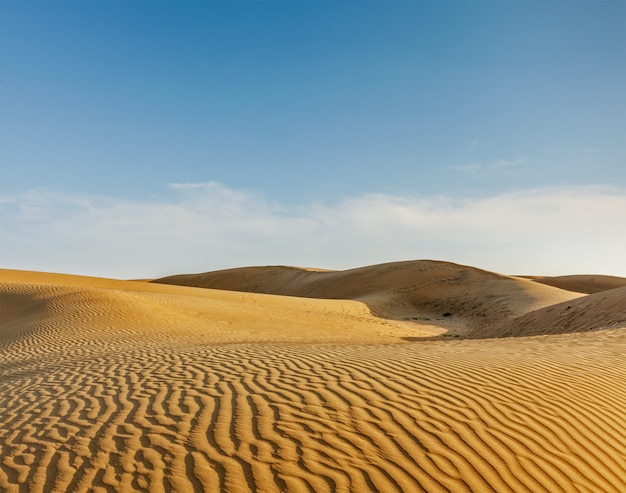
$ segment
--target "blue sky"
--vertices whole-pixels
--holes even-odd
[[[338,268],[409,258],[440,258],[507,272],[535,269],[541,273],[591,272],[626,275],[626,259],[615,246],[626,239],[626,100],[626,1],[382,1],[193,1],[0,1],[0,223],[2,267],[119,276],[144,276],[257,264],[282,263]],[[547,247],[536,252],[521,240],[541,231]],[[508,221],[484,205],[492,203],[512,212]],[[464,217],[476,222],[476,233],[460,232]],[[459,226],[459,234],[449,234],[450,223]],[[548,218],[568,227],[549,227]],[[532,206],[540,195],[544,210]],[[599,207],[598,218],[584,212]],[[123,247],[114,235],[124,235]]]

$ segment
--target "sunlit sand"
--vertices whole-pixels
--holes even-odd
[[[626,279],[606,276],[514,277],[445,262],[411,261],[338,271],[271,266],[174,276],[153,281],[126,281],[0,269],[0,492],[202,491],[217,492],[420,492],[626,492]]]

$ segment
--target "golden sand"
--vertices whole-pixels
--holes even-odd
[[[571,275],[567,276],[545,277],[532,277],[534,281],[563,289],[587,294],[591,294],[621,287],[626,287],[626,278],[613,276],[599,275]]]
[[[279,267],[250,268],[170,278],[154,283],[0,270],[0,492],[198,491],[255,492],[397,491],[414,492],[626,492],[626,287],[585,295],[532,281],[448,263],[423,261],[397,263],[339,272]]]

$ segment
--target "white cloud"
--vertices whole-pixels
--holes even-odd
[[[426,258],[448,260],[506,273],[531,274],[599,273],[626,276],[626,259],[622,249],[626,241],[626,189],[603,187],[552,188],[508,193],[477,199],[443,196],[396,196],[376,194],[349,197],[335,204],[304,204],[294,207],[270,201],[259,195],[213,183],[169,185],[179,193],[174,200],[140,201],[37,190],[11,197],[0,197],[1,267],[52,271],[127,278],[157,276],[174,273],[194,272],[247,265],[283,264],[333,268],[347,268],[389,261]]]

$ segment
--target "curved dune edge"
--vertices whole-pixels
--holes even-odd
[[[522,278],[503,275],[467,266],[442,261],[423,260],[388,263],[343,271],[318,271],[294,267],[277,266],[240,268],[197,274],[176,275],[154,280],[153,283],[312,298],[353,300],[365,303],[375,316],[391,320],[412,322],[415,326],[438,326],[444,334],[468,337],[489,337],[492,327],[532,311],[582,296],[583,295],[541,284]]]
[[[626,489],[626,328],[534,337],[410,342],[402,330],[416,330],[415,325],[374,318],[364,303],[352,300],[310,299],[15,271],[0,271],[0,492],[162,491],[287,492],[417,491],[432,492],[622,492]],[[621,318],[623,294],[615,290],[544,306],[548,299],[536,294],[556,291],[517,290],[517,282],[499,298],[505,323],[517,323],[521,332],[589,314],[586,323],[608,311]],[[491,282],[509,282],[495,275],[483,286],[485,297],[495,296]],[[454,296],[461,307],[463,285]]]
[[[626,278],[613,276],[599,275],[570,275],[566,276],[545,277],[535,276],[528,277],[536,282],[571,291],[588,294],[592,294],[617,288],[626,287]]]
[[[379,319],[371,314],[366,305],[357,301],[308,299],[159,285],[140,282],[48,275],[41,276],[44,283],[30,283],[33,273],[9,273],[0,271],[0,304],[3,308],[0,318],[0,349],[16,342],[44,345],[47,335],[62,331],[73,331],[76,326],[84,328],[68,339],[67,344],[80,346],[97,332],[98,337],[110,340],[150,337],[156,333],[173,340],[197,340],[214,343],[243,342],[393,342],[405,337],[432,337],[443,333],[444,329]]]
[[[611,328],[626,327],[626,287],[623,287],[599,292],[586,296],[553,305],[527,313],[514,319],[492,327],[489,331],[489,337],[531,336],[579,332]]]

